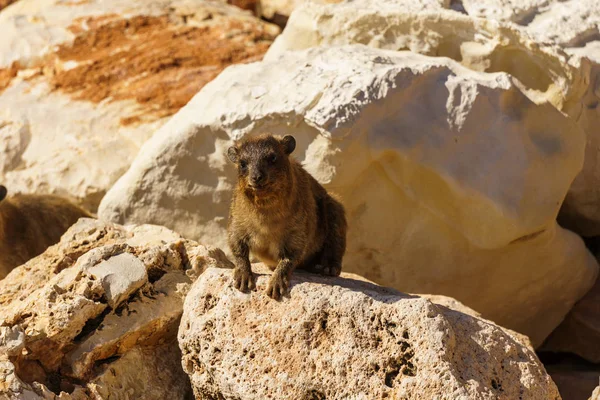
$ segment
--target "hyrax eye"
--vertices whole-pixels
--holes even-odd
[[[245,170],[247,167],[247,162],[244,160],[240,160],[239,165],[242,170]]]
[[[270,163],[275,163],[277,160],[277,155],[275,154],[271,154],[273,155],[270,155],[268,159]]]

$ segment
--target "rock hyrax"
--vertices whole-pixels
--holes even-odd
[[[326,275],[337,276],[341,273],[342,259],[345,251],[347,224],[343,205],[336,200],[295,160],[288,156],[294,151],[296,144],[294,137],[288,135],[282,138],[264,134],[246,140],[229,148],[227,153],[228,157],[238,167],[238,183],[233,195],[228,224],[229,245],[235,258],[234,281],[235,287],[243,291],[255,289],[255,281],[251,270],[250,253],[274,270],[266,291],[270,297],[278,299],[286,292],[292,271],[298,267]]]
[[[50,246],[58,242],[65,231],[81,217],[90,217],[89,213],[61,197],[49,195],[27,195],[23,194],[6,197],[7,189],[0,184],[0,279],[5,277],[11,270],[43,252]]]

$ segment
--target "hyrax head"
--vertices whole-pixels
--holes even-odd
[[[257,193],[262,193],[277,189],[278,186],[287,179],[290,168],[290,162],[288,156],[292,153],[295,148],[296,144],[295,138],[289,135],[279,138],[268,134],[264,134],[259,136],[248,139],[229,148],[227,154],[229,159],[238,166],[238,180],[244,187]]]

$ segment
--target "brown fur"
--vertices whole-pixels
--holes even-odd
[[[0,279],[5,277],[11,270],[43,252],[50,246],[58,242],[65,231],[81,217],[90,217],[89,213],[61,197],[49,195],[15,195],[5,199],[6,189],[0,185]]]
[[[238,182],[232,201],[228,226],[229,243],[235,259],[234,284],[240,290],[254,289],[255,285],[249,257],[251,253],[275,270],[266,291],[269,296],[278,299],[287,291],[291,274],[295,268],[299,267],[327,275],[337,276],[341,273],[342,259],[345,251],[347,225],[343,206],[336,200],[295,160],[289,157],[295,146],[295,140],[290,135],[280,139],[267,134],[249,139],[230,148],[227,156],[238,166]]]

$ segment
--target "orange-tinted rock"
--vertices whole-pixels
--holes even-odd
[[[19,143],[18,155],[9,155],[0,148],[0,181],[12,192],[63,194],[94,212],[105,192],[127,168],[146,140],[205,85],[229,65],[259,60],[279,31],[278,27],[260,20],[247,11],[221,2],[202,0],[179,2],[125,0],[53,1],[29,0],[15,3],[0,13],[0,143]],[[20,131],[27,132],[26,142],[19,135]]]

